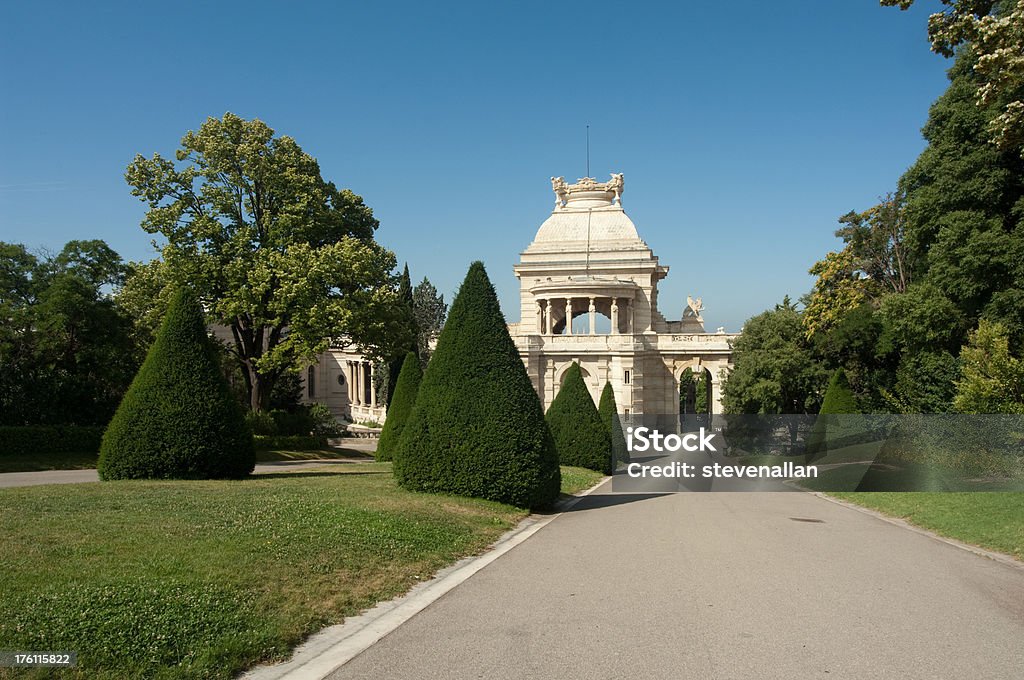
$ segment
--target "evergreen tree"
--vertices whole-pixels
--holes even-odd
[[[843,369],[839,368],[831,377],[819,413],[824,415],[833,414],[852,414],[859,413],[854,395]]]
[[[610,475],[613,470],[611,433],[598,412],[584,381],[579,364],[573,363],[564,376],[562,386],[548,410],[546,418],[555,442],[560,464],[587,468]]]
[[[598,410],[601,418],[604,423],[609,434],[611,446],[611,457],[613,465],[620,462],[629,463],[629,454],[623,432],[614,395],[614,391],[609,381],[605,383],[601,396]]]
[[[396,386],[393,399],[387,413],[387,417],[380,435],[376,452],[376,458],[379,462],[392,460],[403,429],[414,406],[422,378],[422,372],[419,359],[415,353],[410,351],[406,355]]]
[[[493,287],[481,262],[473,262],[456,298],[424,377],[412,412],[407,421],[394,456],[394,473],[400,485],[407,489],[479,497],[526,507],[548,506],[560,493],[560,475],[557,453],[537,395],[510,336]]]
[[[252,435],[244,419],[242,408],[232,395],[220,369],[217,353],[209,337],[199,306],[189,292],[180,289],[173,298],[156,339],[105,433],[100,450],[99,473],[103,480],[134,478],[239,478],[251,473],[255,463]]]
[[[413,290],[409,273],[408,263],[406,263],[399,281],[398,298],[398,304],[409,328],[408,333],[410,345],[403,351],[398,353],[389,364],[388,369],[387,398],[387,405],[390,409],[397,386],[400,373],[402,369],[406,353],[411,351],[419,355],[418,339],[419,335],[414,314]]]

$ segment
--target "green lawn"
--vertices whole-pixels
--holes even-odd
[[[0,489],[0,650],[73,650],[79,652],[79,668],[60,677],[85,678],[230,678],[243,668],[262,661],[287,658],[290,648],[312,632],[407,589],[462,556],[480,552],[527,514],[524,510],[486,501],[406,492],[395,486],[388,463],[364,463],[254,476],[244,481],[133,481]],[[563,491],[573,493],[599,480],[600,474],[566,467]],[[0,677],[14,677],[15,671],[0,669]]]
[[[881,493],[829,493],[833,496],[889,515],[905,519],[914,524],[958,540],[1008,554],[1024,561],[1024,493],[1018,492],[885,492]]]

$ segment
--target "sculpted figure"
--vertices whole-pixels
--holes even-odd
[[[695,300],[688,295],[687,298],[687,307],[684,311],[683,318],[694,318],[700,320],[700,313],[703,309],[702,298],[699,297]]]
[[[621,205],[621,197],[624,186],[624,173],[611,173],[611,179],[606,185],[609,191],[615,191],[615,197],[613,203]]]
[[[552,177],[551,180],[552,184],[552,188],[556,196],[555,208],[563,207],[566,203],[567,191],[567,186],[564,177]]]

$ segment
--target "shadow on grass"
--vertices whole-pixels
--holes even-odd
[[[335,470],[304,471],[288,472],[256,473],[245,478],[251,480],[280,479],[290,479],[306,477],[327,477],[354,476],[391,474],[390,470],[371,471],[363,470],[347,471],[343,469]]]

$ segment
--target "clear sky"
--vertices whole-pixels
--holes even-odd
[[[0,239],[56,251],[69,239],[102,238],[129,260],[151,259],[155,251],[139,225],[145,206],[130,194],[122,173],[136,153],[172,156],[183,133],[226,111],[263,120],[318,159],[325,177],[362,195],[382,223],[377,238],[409,265],[415,283],[427,275],[450,300],[471,260],[484,260],[510,321],[517,321],[517,283],[511,268],[553,206],[549,177],[563,174],[570,183],[585,174],[585,125],[591,125],[591,174],[603,182],[611,171],[625,173],[624,207],[662,263],[672,266],[658,299],[665,317],[678,319],[687,294],[704,297],[706,325],[736,331],[751,315],[810,288],[809,266],[838,244],[833,235],[838,215],[875,204],[925,146],[919,132],[932,101],[945,89],[947,61],[929,52],[925,24],[937,1],[904,13],[869,0],[739,0],[731,2],[600,3],[186,2],[4,2],[0,9]]]

